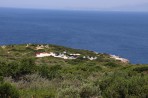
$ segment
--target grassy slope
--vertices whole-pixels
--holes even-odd
[[[109,54],[103,54],[99,53],[97,54],[91,51],[85,50],[73,49],[65,47],[53,45],[49,45],[45,49],[36,50],[37,44],[32,44],[27,47],[25,43],[24,45],[11,45],[4,47],[0,47],[0,62],[4,62],[8,64],[5,65],[15,66],[15,64],[10,64],[16,62],[20,64],[22,59],[27,59],[25,58],[33,59],[35,63],[35,67],[35,71],[30,70],[30,73],[22,74],[17,79],[13,78],[11,74],[4,76],[4,81],[8,82],[15,86],[19,91],[21,98],[31,98],[31,96],[35,96],[38,98],[66,98],[64,97],[71,98],[97,98],[101,97],[108,98],[110,97],[115,98],[120,98],[121,96],[124,98],[143,98],[148,97],[146,93],[148,90],[148,65],[135,65],[128,63],[123,63],[110,58]],[[52,57],[36,58],[35,54],[39,52],[56,52],[60,53],[64,51],[68,53],[78,53],[84,56],[97,56],[99,59],[92,61],[85,59],[79,58],[75,60],[66,60]],[[34,67],[29,68],[25,70],[29,70]],[[1,67],[3,63],[0,63]]]

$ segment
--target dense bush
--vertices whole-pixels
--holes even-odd
[[[59,89],[57,97],[60,98],[80,98],[80,96],[78,90],[74,88],[70,87],[69,88]]]
[[[7,63],[0,60],[0,76],[6,76],[8,73],[8,68]]]
[[[26,74],[30,74],[36,71],[36,67],[35,60],[31,58],[24,58],[26,59],[22,59],[20,62],[20,72],[19,73],[23,75]]]
[[[28,74],[34,73],[36,71],[36,67],[34,59],[28,58],[24,58],[24,59],[19,60],[21,61],[6,62],[8,63],[4,62],[0,62],[0,68],[1,66],[0,71],[0,75],[3,76],[7,76],[7,77],[11,76],[15,79],[17,79],[21,76]]]
[[[68,60],[68,63],[72,65],[77,65],[81,63],[84,63],[84,59],[78,58],[79,59]]]
[[[148,76],[134,75],[136,76],[128,76],[128,74],[124,74],[122,75],[119,74],[115,75],[106,79],[100,83],[100,87],[102,91],[102,94],[104,98],[147,98],[148,96],[147,91],[148,93],[148,84],[147,79],[148,81]]]
[[[44,77],[49,79],[49,80],[53,79],[57,76],[59,75],[59,69],[60,71],[62,67],[60,65],[57,65],[49,67],[47,66],[42,66],[39,71],[39,74]]]
[[[113,67],[117,67],[121,65],[118,64],[113,62],[109,62],[104,65],[106,66]]]
[[[76,67],[77,70],[84,71],[88,73],[96,72],[101,70],[102,68],[94,63],[87,63],[89,64],[84,64],[77,66]]]
[[[15,87],[8,83],[1,82],[0,85],[0,98],[19,98],[19,93],[17,89]]]
[[[87,85],[83,85],[80,91],[80,97],[83,98],[99,98],[97,97],[101,96],[101,95],[100,91],[101,93],[99,86],[97,86],[90,84],[92,85],[88,84]]]
[[[148,71],[148,66],[143,66],[145,67],[138,67],[133,69],[133,71],[141,72]]]

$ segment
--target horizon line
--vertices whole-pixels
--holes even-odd
[[[8,9],[22,9],[26,10],[24,9],[29,10],[55,10],[59,11],[57,10],[62,11],[93,11],[91,12],[95,11],[96,13],[96,11],[101,12],[148,12],[148,11],[142,11],[128,10],[108,10],[94,9],[72,9],[60,8],[62,9],[58,8],[37,8],[33,7],[35,8],[28,7],[30,8],[22,7],[0,7],[1,10],[1,8]]]

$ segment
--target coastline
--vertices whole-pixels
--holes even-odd
[[[68,93],[69,97],[74,96],[71,98],[80,98],[79,96],[86,94],[86,97],[91,96],[89,97],[94,97],[94,94],[96,97],[105,96],[99,92],[106,94],[106,89],[111,91],[116,90],[118,95],[118,91],[124,90],[129,90],[133,91],[137,90],[138,94],[134,92],[130,94],[133,95],[138,96],[142,94],[144,95],[148,92],[145,92],[145,86],[147,85],[148,73],[148,65],[143,65],[135,66],[125,60],[128,60],[114,55],[102,53],[97,53],[93,51],[77,49],[70,48],[61,46],[44,44],[22,44],[18,45],[0,46],[0,65],[1,67],[0,74],[3,80],[4,81],[2,85],[9,82],[10,88],[14,85],[15,91],[19,93],[18,96],[24,98],[29,95],[30,98],[33,96],[37,96],[41,98],[45,98],[45,96],[52,94],[53,98],[62,98],[67,96]],[[108,91],[107,96],[109,96],[113,93]],[[135,88],[130,88],[130,87],[125,85],[130,85]],[[87,89],[90,93],[86,92]],[[106,83],[110,83],[107,86]],[[62,97],[56,97],[60,95]],[[141,88],[140,90],[136,87]],[[144,90],[141,92],[141,89]],[[52,93],[48,91],[54,92]],[[75,96],[77,93],[77,97]],[[64,94],[63,92],[64,89]]]
[[[41,53],[36,52],[36,56],[34,57],[40,57],[38,58],[43,57],[47,57],[51,56],[59,58],[68,59],[74,59],[78,58],[81,54],[76,53],[70,54],[69,55],[69,56],[64,55],[66,54],[66,51],[62,51],[64,52],[58,53],[58,56],[56,53],[52,52],[48,53],[49,52],[39,52]],[[107,54],[107,55],[111,56],[109,57],[118,61],[120,61],[124,63],[130,63],[130,61],[128,59],[120,57],[120,56],[115,55],[111,54]],[[35,45],[36,45],[36,50],[41,50],[46,48],[50,48],[49,47],[48,45],[51,45],[61,47],[67,48],[69,47],[60,46],[51,44],[33,44]],[[0,47],[4,49],[8,46],[19,45],[17,46],[21,45],[19,46],[24,45],[26,46],[24,47],[30,47],[28,46],[33,45],[30,43],[28,44],[18,44],[4,45],[0,45]],[[98,58],[94,56],[95,57],[86,55],[82,57],[85,59],[86,58],[90,60],[95,60]],[[90,51],[96,54],[105,54],[107,53],[101,53],[89,50],[86,51]],[[83,49],[80,50],[85,51]],[[70,48],[73,49],[75,48]]]

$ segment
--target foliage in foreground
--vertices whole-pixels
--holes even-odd
[[[9,83],[4,82],[1,76],[0,83],[0,98],[10,98],[8,97],[15,98],[19,98],[19,91],[13,86]]]
[[[4,98],[9,96],[12,98],[17,98],[21,95],[21,98],[30,98],[34,96],[36,98],[147,98],[148,96],[147,91],[148,93],[148,65],[135,65],[122,63],[109,58],[108,55],[98,54],[98,59],[93,61],[86,59],[80,58],[73,60],[68,60],[60,59],[52,57],[39,58],[35,58],[34,55],[37,50],[34,49],[35,45],[26,48],[22,45],[18,46],[10,46],[5,49],[0,49],[0,93],[0,97]],[[86,55],[97,55],[92,52],[88,51],[76,50],[68,48],[60,47],[50,45],[52,46],[47,49],[41,51],[55,51],[62,51],[66,50],[69,52],[75,52],[80,53]],[[8,51],[10,52],[8,55]]]
[[[129,75],[129,73],[127,72],[121,72],[120,70],[120,73],[116,73],[110,77],[106,77],[108,78],[106,79],[102,81],[101,80],[100,87],[101,91],[102,89],[102,94],[104,98],[147,98],[148,96],[148,83],[147,79],[148,81],[148,76],[144,76],[143,74],[133,73],[138,75]]]

